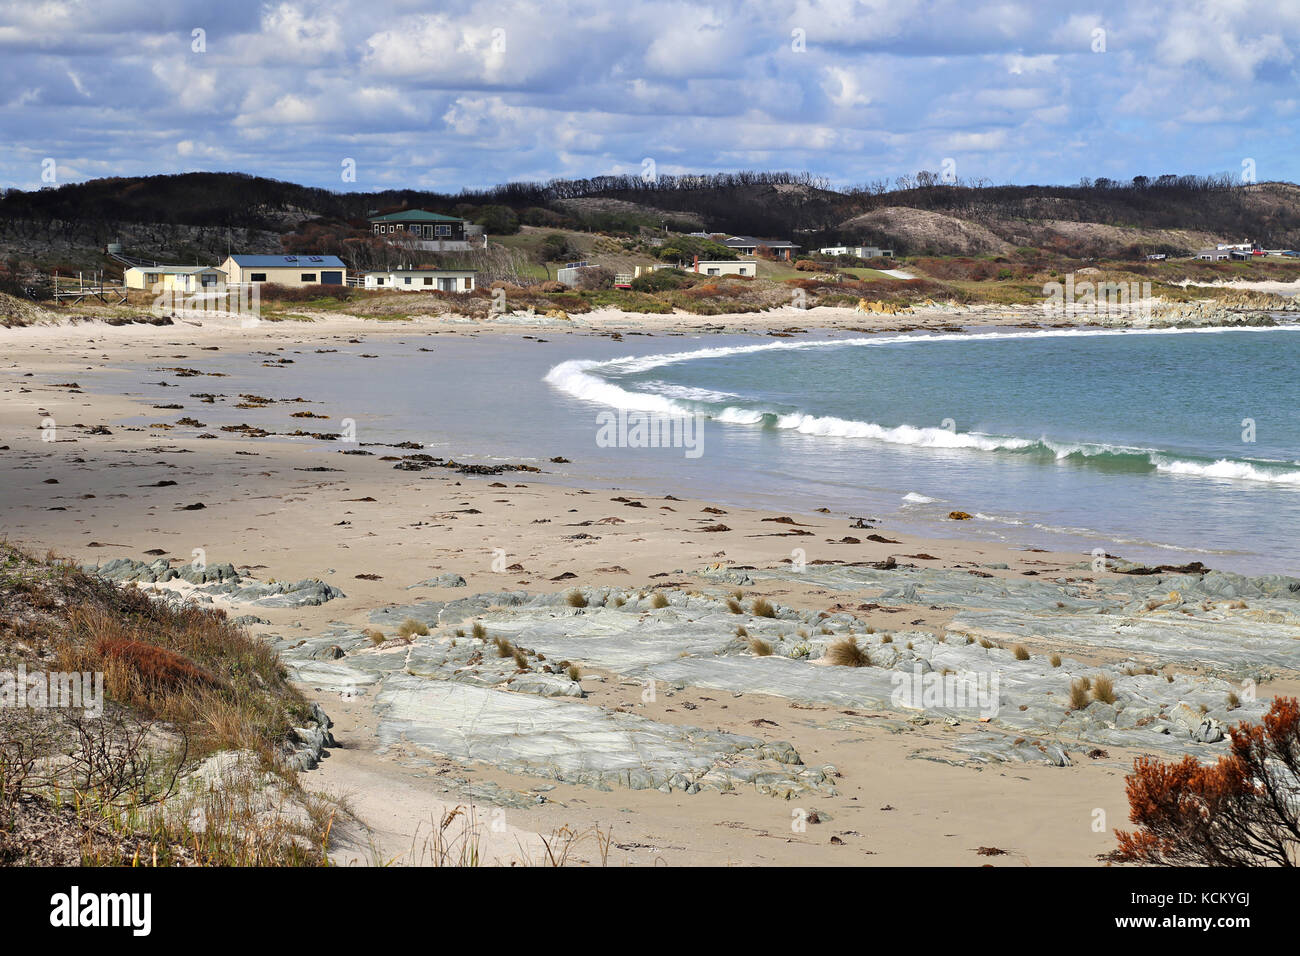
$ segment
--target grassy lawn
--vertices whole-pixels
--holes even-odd
[[[837,268],[836,271],[853,276],[858,279],[865,280],[891,279],[895,278],[879,270],[863,267],[865,268]]]

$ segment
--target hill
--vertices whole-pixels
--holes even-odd
[[[1251,239],[1273,248],[1300,247],[1300,187],[1290,183],[1237,184],[1224,177],[1164,176],[1121,183],[1104,179],[1067,186],[1000,186],[943,182],[931,173],[837,191],[810,174],[754,173],[660,177],[647,182],[634,175],[510,184],[453,194],[416,190],[345,193],[237,173],[204,172],[179,175],[101,179],[30,192],[10,190],[0,197],[0,257],[51,266],[64,262],[79,267],[117,238],[135,254],[179,262],[210,260],[235,247],[248,251],[276,252],[283,236],[319,228],[361,234],[367,215],[403,208],[424,208],[477,221],[492,235],[514,235],[523,225],[630,236],[660,231],[709,231],[793,239],[807,249],[840,244],[872,244],[893,247],[899,255],[999,255],[1029,245],[1059,256],[1134,259],[1151,252],[1185,254],[1214,241]]]

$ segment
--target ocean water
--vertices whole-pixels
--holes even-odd
[[[1198,556],[1208,564],[1250,570],[1300,570],[1300,334],[1291,329],[1139,332],[1082,331],[920,336],[877,335],[823,342],[783,340],[566,363],[548,373],[550,384],[573,399],[629,409],[707,415],[704,458],[723,458],[729,481],[770,492],[783,488],[793,501],[887,514],[910,525],[942,528],[951,509],[974,514],[968,533],[1030,544],[1107,549],[1129,556],[1172,562]]]
[[[195,391],[221,391],[229,401],[141,419],[152,423],[194,412],[212,428],[244,421],[282,432],[300,427],[336,432],[343,417],[355,420],[359,442],[419,441],[428,453],[465,460],[530,462],[546,470],[520,479],[619,488],[791,512],[827,508],[846,517],[878,518],[887,529],[1087,552],[1099,547],[1132,559],[1170,563],[1196,560],[1230,570],[1300,574],[1300,330],[1252,329],[1178,332],[1004,332],[919,336],[838,334],[793,340],[753,336],[627,336],[624,342],[538,330],[538,338],[418,336],[369,340],[320,354],[312,344],[282,351],[293,363],[265,368],[264,356],[205,352],[201,367],[228,377],[182,380]],[[609,418],[643,411],[700,417],[695,447],[635,447],[607,440]],[[158,386],[158,368],[120,369],[129,389],[152,402],[176,401],[182,390]],[[239,392],[280,397],[306,396],[315,404],[235,410]],[[326,421],[291,419],[302,407],[331,417]],[[314,442],[326,462],[341,446]],[[972,521],[949,521],[952,509],[975,515]]]

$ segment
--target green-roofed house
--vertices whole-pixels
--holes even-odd
[[[424,251],[465,251],[482,244],[482,230],[463,219],[419,209],[409,209],[387,214],[370,217],[369,222],[374,236],[412,248]]]

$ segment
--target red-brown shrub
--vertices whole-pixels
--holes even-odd
[[[1294,698],[1276,698],[1261,724],[1240,723],[1232,729],[1230,752],[1210,767],[1189,756],[1168,765],[1148,756],[1136,759],[1133,773],[1126,779],[1131,821],[1140,828],[1134,832],[1116,831],[1119,847],[1111,856],[1117,861],[1169,866],[1296,866],[1300,861],[1300,703]]]

